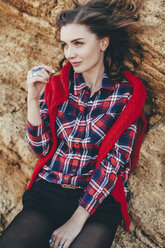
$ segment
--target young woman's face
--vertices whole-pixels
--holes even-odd
[[[91,33],[85,25],[77,24],[72,23],[74,24],[68,24],[62,27],[61,30],[61,40],[62,46],[64,49],[64,54],[67,60],[71,63],[73,67],[75,72],[80,73],[90,72],[91,70],[97,66],[103,66],[104,53],[102,47],[103,49],[103,41],[97,38],[97,36],[93,33]]]

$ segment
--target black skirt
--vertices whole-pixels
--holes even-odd
[[[73,214],[79,205],[78,202],[80,198],[84,193],[84,189],[72,189],[64,188],[57,184],[50,183],[45,180],[40,180],[34,183],[31,189],[26,191],[23,196],[23,209],[34,209],[44,214],[49,217],[52,222],[54,223],[57,228],[65,223]],[[116,229],[121,222],[122,218],[121,208],[120,207],[120,203],[117,202],[112,195],[110,195],[104,199],[95,212],[95,213],[88,218],[87,222],[98,222],[103,224],[107,226],[112,229]]]

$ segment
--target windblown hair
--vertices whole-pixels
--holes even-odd
[[[126,69],[133,70],[137,69],[141,63],[143,58],[143,50],[137,37],[136,34],[143,32],[143,26],[139,22],[138,7],[130,0],[93,0],[95,1],[90,1],[83,5],[78,5],[75,9],[62,12],[59,16],[57,21],[60,28],[70,23],[83,24],[87,26],[88,30],[95,34],[99,38],[110,37],[110,43],[104,54],[104,63],[105,69],[109,76],[113,82],[118,82],[123,78],[122,71]]]

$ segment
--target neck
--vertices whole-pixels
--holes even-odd
[[[91,90],[91,92],[95,92],[97,90],[101,87],[102,78],[104,74],[104,66],[103,64],[97,67],[94,67],[94,68],[87,72],[82,73],[84,79],[86,84]]]

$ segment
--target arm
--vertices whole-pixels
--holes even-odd
[[[46,155],[49,151],[51,147],[52,141],[51,137],[50,124],[49,118],[48,109],[45,103],[44,98],[44,94],[43,94],[40,100],[40,112],[41,124],[34,126],[28,121],[27,122],[27,127],[26,138],[34,153],[37,157],[42,157]]]
[[[28,72],[27,82],[28,86],[28,93],[27,102],[28,106],[27,117],[27,132],[26,137],[28,142],[31,146],[34,153],[39,157],[46,155],[49,149],[50,135],[50,133],[48,125],[49,122],[48,111],[46,104],[44,102],[44,98],[41,98],[39,107],[39,99],[40,93],[46,83],[48,82],[49,78],[49,73],[55,71],[50,67],[45,65],[41,65],[42,70],[39,70],[37,76],[33,77],[31,71]],[[41,106],[41,111],[40,109]]]
[[[80,200],[79,204],[87,210],[91,215],[95,212],[97,208],[102,202],[112,191],[115,186],[119,172],[121,173],[125,171],[127,176],[129,174],[131,163],[130,156],[132,151],[136,133],[137,129],[137,120],[127,129],[125,131],[120,137],[114,146],[104,159],[98,166],[98,167],[94,172],[92,177],[89,183],[86,188],[85,192],[83,196]]]

